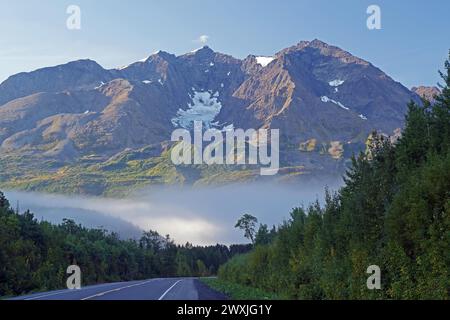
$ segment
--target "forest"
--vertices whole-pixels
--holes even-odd
[[[118,235],[105,230],[85,228],[71,220],[65,220],[60,226],[43,221],[37,221],[31,212],[19,213],[12,209],[4,194],[0,192],[0,297],[65,288],[67,277],[66,270],[69,265],[78,265],[81,269],[83,285],[166,277],[208,276],[216,274],[219,266],[235,255],[249,251],[251,245],[233,245],[229,247],[222,245],[199,247],[188,243],[182,246],[178,245],[168,236],[163,237],[155,231],[144,232],[139,241],[120,239]]]
[[[345,177],[345,185],[336,192],[327,191],[325,204],[321,205],[317,202],[306,208],[295,208],[290,215],[290,219],[271,231],[264,224],[256,231],[257,219],[250,215],[245,216],[236,224],[254,244],[254,249],[249,253],[236,256],[219,269],[220,281],[252,287],[275,293],[286,299],[449,299],[450,293],[450,61],[446,60],[446,73],[440,73],[445,83],[441,87],[441,94],[432,102],[424,100],[421,105],[410,102],[402,137],[394,143],[390,138],[375,132],[368,141],[366,152],[354,157]],[[367,268],[374,265],[381,269],[381,290],[369,290],[367,284]]]

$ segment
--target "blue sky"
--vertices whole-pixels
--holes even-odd
[[[141,59],[160,49],[177,54],[188,52],[202,45],[196,40],[201,35],[209,35],[208,45],[215,50],[242,58],[250,54],[270,55],[301,40],[310,40],[317,38],[340,47],[371,62],[408,87],[419,84],[434,85],[440,80],[437,71],[441,68],[450,48],[450,18],[450,0],[409,1],[403,0],[349,0],[341,1],[319,0],[286,0],[282,1],[248,0],[160,0],[134,0],[130,1],[108,0],[0,0],[0,82],[15,73],[58,64],[81,58],[91,58],[107,68],[121,66]],[[368,30],[366,26],[366,8],[373,3],[379,5],[382,11],[382,30]],[[81,31],[71,31],[66,28],[67,8],[71,3],[81,7]]]

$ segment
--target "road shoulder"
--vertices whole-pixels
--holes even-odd
[[[228,300],[230,299],[226,295],[211,288],[201,281],[196,279],[194,283],[199,295],[199,300]]]

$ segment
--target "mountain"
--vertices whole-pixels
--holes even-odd
[[[0,85],[0,105],[4,104],[9,101],[41,92],[59,92],[69,90],[80,90],[84,88],[89,88],[102,81],[106,82],[113,79],[111,73],[103,69],[100,65],[93,61],[89,60],[79,60],[64,65],[42,69],[28,73],[20,73],[10,77]]]
[[[442,93],[441,92],[440,89],[434,86],[417,86],[419,87],[414,87],[410,90],[416,93],[419,96],[431,102],[433,102],[435,101],[435,97]]]
[[[175,128],[191,128],[193,120],[202,120],[206,126],[220,128],[268,128],[280,130],[281,158],[282,170],[276,181],[300,181],[340,176],[344,172],[346,162],[352,153],[364,150],[367,138],[374,129],[390,135],[402,127],[407,103],[411,100],[420,101],[419,96],[391,78],[375,66],[337,47],[315,40],[302,42],[276,53],[272,58],[250,55],[244,60],[216,52],[207,46],[180,56],[160,51],[145,59],[117,69],[107,70],[92,60],[82,60],[12,76],[0,85],[0,164],[4,169],[0,174],[0,185],[22,189],[101,194],[118,193],[142,186],[158,184],[185,184],[222,183],[259,180],[256,167],[248,166],[232,167],[222,166],[175,167],[169,160],[170,136]]]

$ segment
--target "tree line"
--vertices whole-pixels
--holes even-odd
[[[408,107],[405,128],[399,141],[393,143],[390,138],[377,133],[371,135],[366,152],[354,157],[345,177],[345,185],[336,193],[327,191],[324,206],[317,202],[306,208],[295,208],[290,215],[290,219],[275,229],[269,230],[264,224],[255,233],[257,220],[247,214],[235,226],[243,229],[256,247],[249,253],[235,257],[219,269],[219,279],[246,285],[277,293],[287,298],[300,299],[448,299],[450,295],[450,66],[450,58],[446,63],[446,74],[440,73],[445,82],[441,87],[441,93],[432,103],[424,100],[421,105],[411,102]],[[381,269],[381,290],[369,290],[367,284],[367,268],[374,265]]]
[[[71,220],[65,220],[61,225],[55,225],[45,221],[37,221],[32,213],[28,211],[20,214],[12,209],[4,194],[0,192],[0,296],[14,296],[37,291],[45,291],[64,288],[68,276],[66,272],[68,266],[77,265],[81,268],[83,285],[121,281],[127,281],[163,277],[211,276],[216,274],[219,266],[235,255],[249,251],[250,245],[233,245],[229,247],[222,245],[210,246],[176,245],[169,236],[163,237],[155,231],[144,232],[140,240],[121,240],[117,234],[104,230],[85,228]]]

